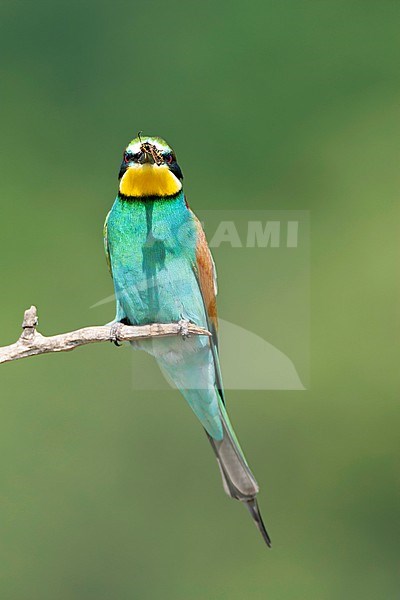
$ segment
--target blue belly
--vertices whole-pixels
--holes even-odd
[[[109,215],[107,224],[109,253],[117,303],[117,321],[125,319],[132,324],[139,324],[176,322],[183,318],[207,328],[207,322],[201,293],[193,268],[196,258],[197,229],[193,216],[185,204],[184,197],[181,193],[175,200],[123,201],[117,198]],[[194,336],[188,340],[180,337],[146,340],[133,344],[154,356],[165,375],[182,393],[210,435],[219,441],[223,434],[220,416],[218,395],[215,384],[215,368],[209,338],[205,336]]]

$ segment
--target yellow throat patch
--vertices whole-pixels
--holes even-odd
[[[121,179],[119,189],[121,194],[130,197],[157,196],[170,196],[176,194],[182,189],[182,185],[178,178],[172,173],[166,165],[162,165],[144,164],[145,165],[132,166],[128,168]]]

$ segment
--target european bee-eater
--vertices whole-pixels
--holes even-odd
[[[201,224],[189,207],[183,191],[183,175],[172,148],[162,138],[139,135],[126,147],[119,173],[119,190],[115,201],[106,219],[104,231],[106,252],[114,284],[116,299],[116,323],[136,325],[177,322],[184,319],[211,331],[211,337],[197,335],[187,338],[180,336],[133,342],[134,347],[144,350],[154,356],[166,378],[178,388],[204,427],[217,459],[226,493],[245,504],[268,546],[271,542],[262,520],[256,498],[259,488],[240,447],[226,412],[218,351],[215,266]]]

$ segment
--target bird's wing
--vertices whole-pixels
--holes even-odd
[[[107,225],[109,216],[111,211],[109,211],[106,217],[103,229],[103,234],[104,246],[106,257],[107,264],[110,274],[112,275],[111,263],[109,250],[108,241],[108,234]]]
[[[192,212],[197,230],[196,259],[193,265],[193,269],[197,279],[202,297],[207,318],[207,322],[213,337],[214,344],[218,346],[217,330],[218,332],[218,324],[216,300],[217,289],[215,264],[212,257],[203,229],[200,222],[196,216]]]
[[[223,430],[223,439],[215,439],[207,433],[210,442],[216,455],[220,469],[225,490],[228,495],[245,503],[256,525],[269,547],[271,542],[262,519],[257,503],[256,496],[259,490],[257,482],[247,463],[225,408],[225,401],[219,362],[217,342],[217,330],[218,326],[216,304],[216,277],[215,266],[200,222],[194,216],[197,228],[197,242],[196,263],[193,268],[197,279],[202,297],[207,318],[208,327],[212,335],[210,342],[215,370],[216,384],[219,394],[219,413]]]
[[[207,320],[207,325],[212,336],[210,341],[214,362],[217,389],[223,402],[224,402],[224,394],[218,352],[218,321],[216,299],[217,290],[216,271],[215,264],[213,259],[201,224],[197,217],[192,213],[196,224],[197,234],[196,259],[193,268],[199,287],[202,297]]]

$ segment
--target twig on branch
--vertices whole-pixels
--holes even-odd
[[[23,331],[17,342],[8,346],[0,347],[0,364],[31,356],[48,353],[69,351],[85,344],[109,341],[114,342],[134,341],[159,337],[181,335],[185,338],[191,335],[211,335],[208,331],[185,320],[176,323],[143,325],[139,326],[128,326],[121,323],[102,326],[87,327],[66,333],[48,337],[41,335],[36,329],[38,321],[36,307],[31,305],[31,308],[25,311],[22,327]]]

